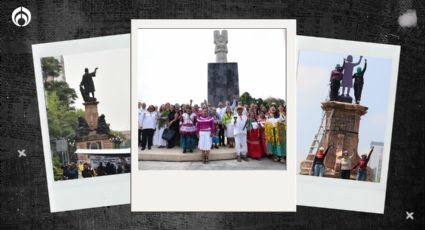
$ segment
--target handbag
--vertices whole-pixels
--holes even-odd
[[[163,133],[162,135],[162,139],[166,140],[167,141],[171,141],[173,138],[175,134],[175,130],[174,130],[167,128],[166,128]]]

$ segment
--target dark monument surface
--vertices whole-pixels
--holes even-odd
[[[238,63],[208,63],[208,102],[212,104],[213,106],[217,106],[220,101],[223,102],[227,100],[231,100],[235,96],[239,95]]]

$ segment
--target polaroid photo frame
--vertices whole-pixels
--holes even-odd
[[[387,104],[385,113],[386,119],[377,115],[374,119],[385,127],[385,132],[382,133],[381,146],[383,144],[381,159],[382,165],[379,179],[375,182],[368,181],[347,180],[338,178],[318,177],[307,175],[301,175],[302,166],[300,162],[306,158],[309,147],[314,135],[301,137],[308,139],[308,145],[298,146],[298,151],[306,150],[298,156],[297,165],[298,198],[297,205],[317,207],[375,213],[383,214],[385,207],[385,199],[389,166],[391,139],[399,62],[400,46],[341,40],[301,36],[297,36],[298,49],[297,90],[297,103],[306,103],[300,94],[309,90],[301,90],[302,86],[311,90],[322,90],[309,86],[308,79],[299,79],[302,77],[320,75],[322,70],[320,64],[316,63],[321,58],[313,54],[328,55],[340,55],[341,59],[335,59],[335,64],[322,72],[326,79],[323,83],[326,97],[329,86],[329,75],[337,63],[342,65],[343,59],[352,54],[354,64],[362,54],[363,60],[359,66],[363,68],[364,58],[373,58],[385,61],[387,67],[385,71],[388,82],[385,89],[388,93],[386,98],[382,98]],[[365,89],[371,91],[370,84],[372,78],[384,77],[377,74],[373,76],[369,76],[373,63],[368,64],[364,79],[365,88],[369,82],[369,89],[363,88],[362,100],[366,100]],[[365,138],[361,131],[365,131],[362,125],[368,115],[367,112],[360,120],[359,139]],[[308,123],[307,117],[298,116],[298,135],[302,125]],[[303,54],[309,64],[310,68],[300,64]],[[370,106],[367,111],[371,114],[375,112],[376,106],[364,104]],[[322,100],[318,100],[313,106],[320,108]],[[317,122],[312,129],[316,131],[321,124]],[[302,105],[298,104],[297,114],[300,114]],[[368,152],[359,150],[357,154],[363,154]],[[370,139],[370,146],[377,144]],[[380,90],[378,84],[373,90]],[[322,116],[318,114],[310,114],[310,116]],[[354,67],[354,73],[358,67]],[[300,143],[300,135],[297,142]]]
[[[234,211],[270,211],[275,212],[296,211],[296,191],[295,158],[296,128],[295,77],[296,55],[296,44],[295,40],[296,30],[295,20],[132,20],[131,64],[132,68],[131,91],[131,116],[132,140],[138,139],[138,84],[143,78],[140,73],[140,63],[144,61],[139,57],[143,51],[138,43],[142,30],[151,29],[266,29],[281,29],[286,31],[285,48],[286,55],[284,64],[286,76],[287,108],[287,151],[286,170],[139,170],[138,143],[132,141],[131,210],[136,212],[161,211],[223,211],[227,212]],[[213,37],[211,32],[210,53],[214,58],[214,48]],[[266,194],[259,199],[253,199],[253,194]],[[229,33],[229,45],[232,37]],[[207,78],[206,71],[203,77]]]
[[[46,101],[44,87],[41,58],[70,55],[85,55],[93,53],[99,53],[102,57],[107,54],[101,52],[119,52],[124,64],[115,67],[123,70],[122,75],[118,76],[123,87],[129,87],[130,81],[130,34],[125,35],[120,35],[49,43],[41,44],[37,44],[32,46],[39,110],[45,162],[50,208],[51,212],[57,212],[90,208],[127,204],[130,202],[130,175],[129,173],[71,180],[55,181],[53,169],[52,154],[49,135],[48,121],[46,109]],[[125,149],[119,149],[120,153],[130,154],[130,148]],[[114,149],[109,149],[106,154],[115,154],[118,152]],[[99,150],[89,150],[90,154],[99,154]],[[81,97],[80,91],[76,89],[77,97]],[[98,86],[96,93],[100,90],[114,90],[112,89],[100,89]],[[127,118],[129,123],[130,116],[121,118],[124,120]],[[81,69],[81,73],[78,77],[82,76],[84,69]],[[102,76],[98,76],[95,82],[102,78]],[[106,104],[106,101],[100,101],[101,104]],[[111,59],[118,58],[111,55]],[[108,114],[106,114],[106,121],[108,121]],[[103,112],[99,110],[99,115]],[[127,99],[130,100],[129,94]]]

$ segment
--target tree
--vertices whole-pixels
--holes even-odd
[[[62,69],[61,63],[54,57],[46,57],[41,59],[41,62],[43,77],[44,82],[46,82],[48,76],[57,77],[60,75],[60,72]]]
[[[239,102],[240,101],[245,105],[249,105],[254,102],[255,98],[252,98],[250,94],[248,92],[244,92],[239,98]]]

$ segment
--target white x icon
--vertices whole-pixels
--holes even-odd
[[[19,158],[22,157],[26,157],[25,151],[27,150],[24,149],[22,150],[17,150],[19,154]]]
[[[407,214],[406,219],[407,220],[409,219],[414,220],[414,216],[413,218],[414,212],[410,212],[406,211],[406,216]]]

